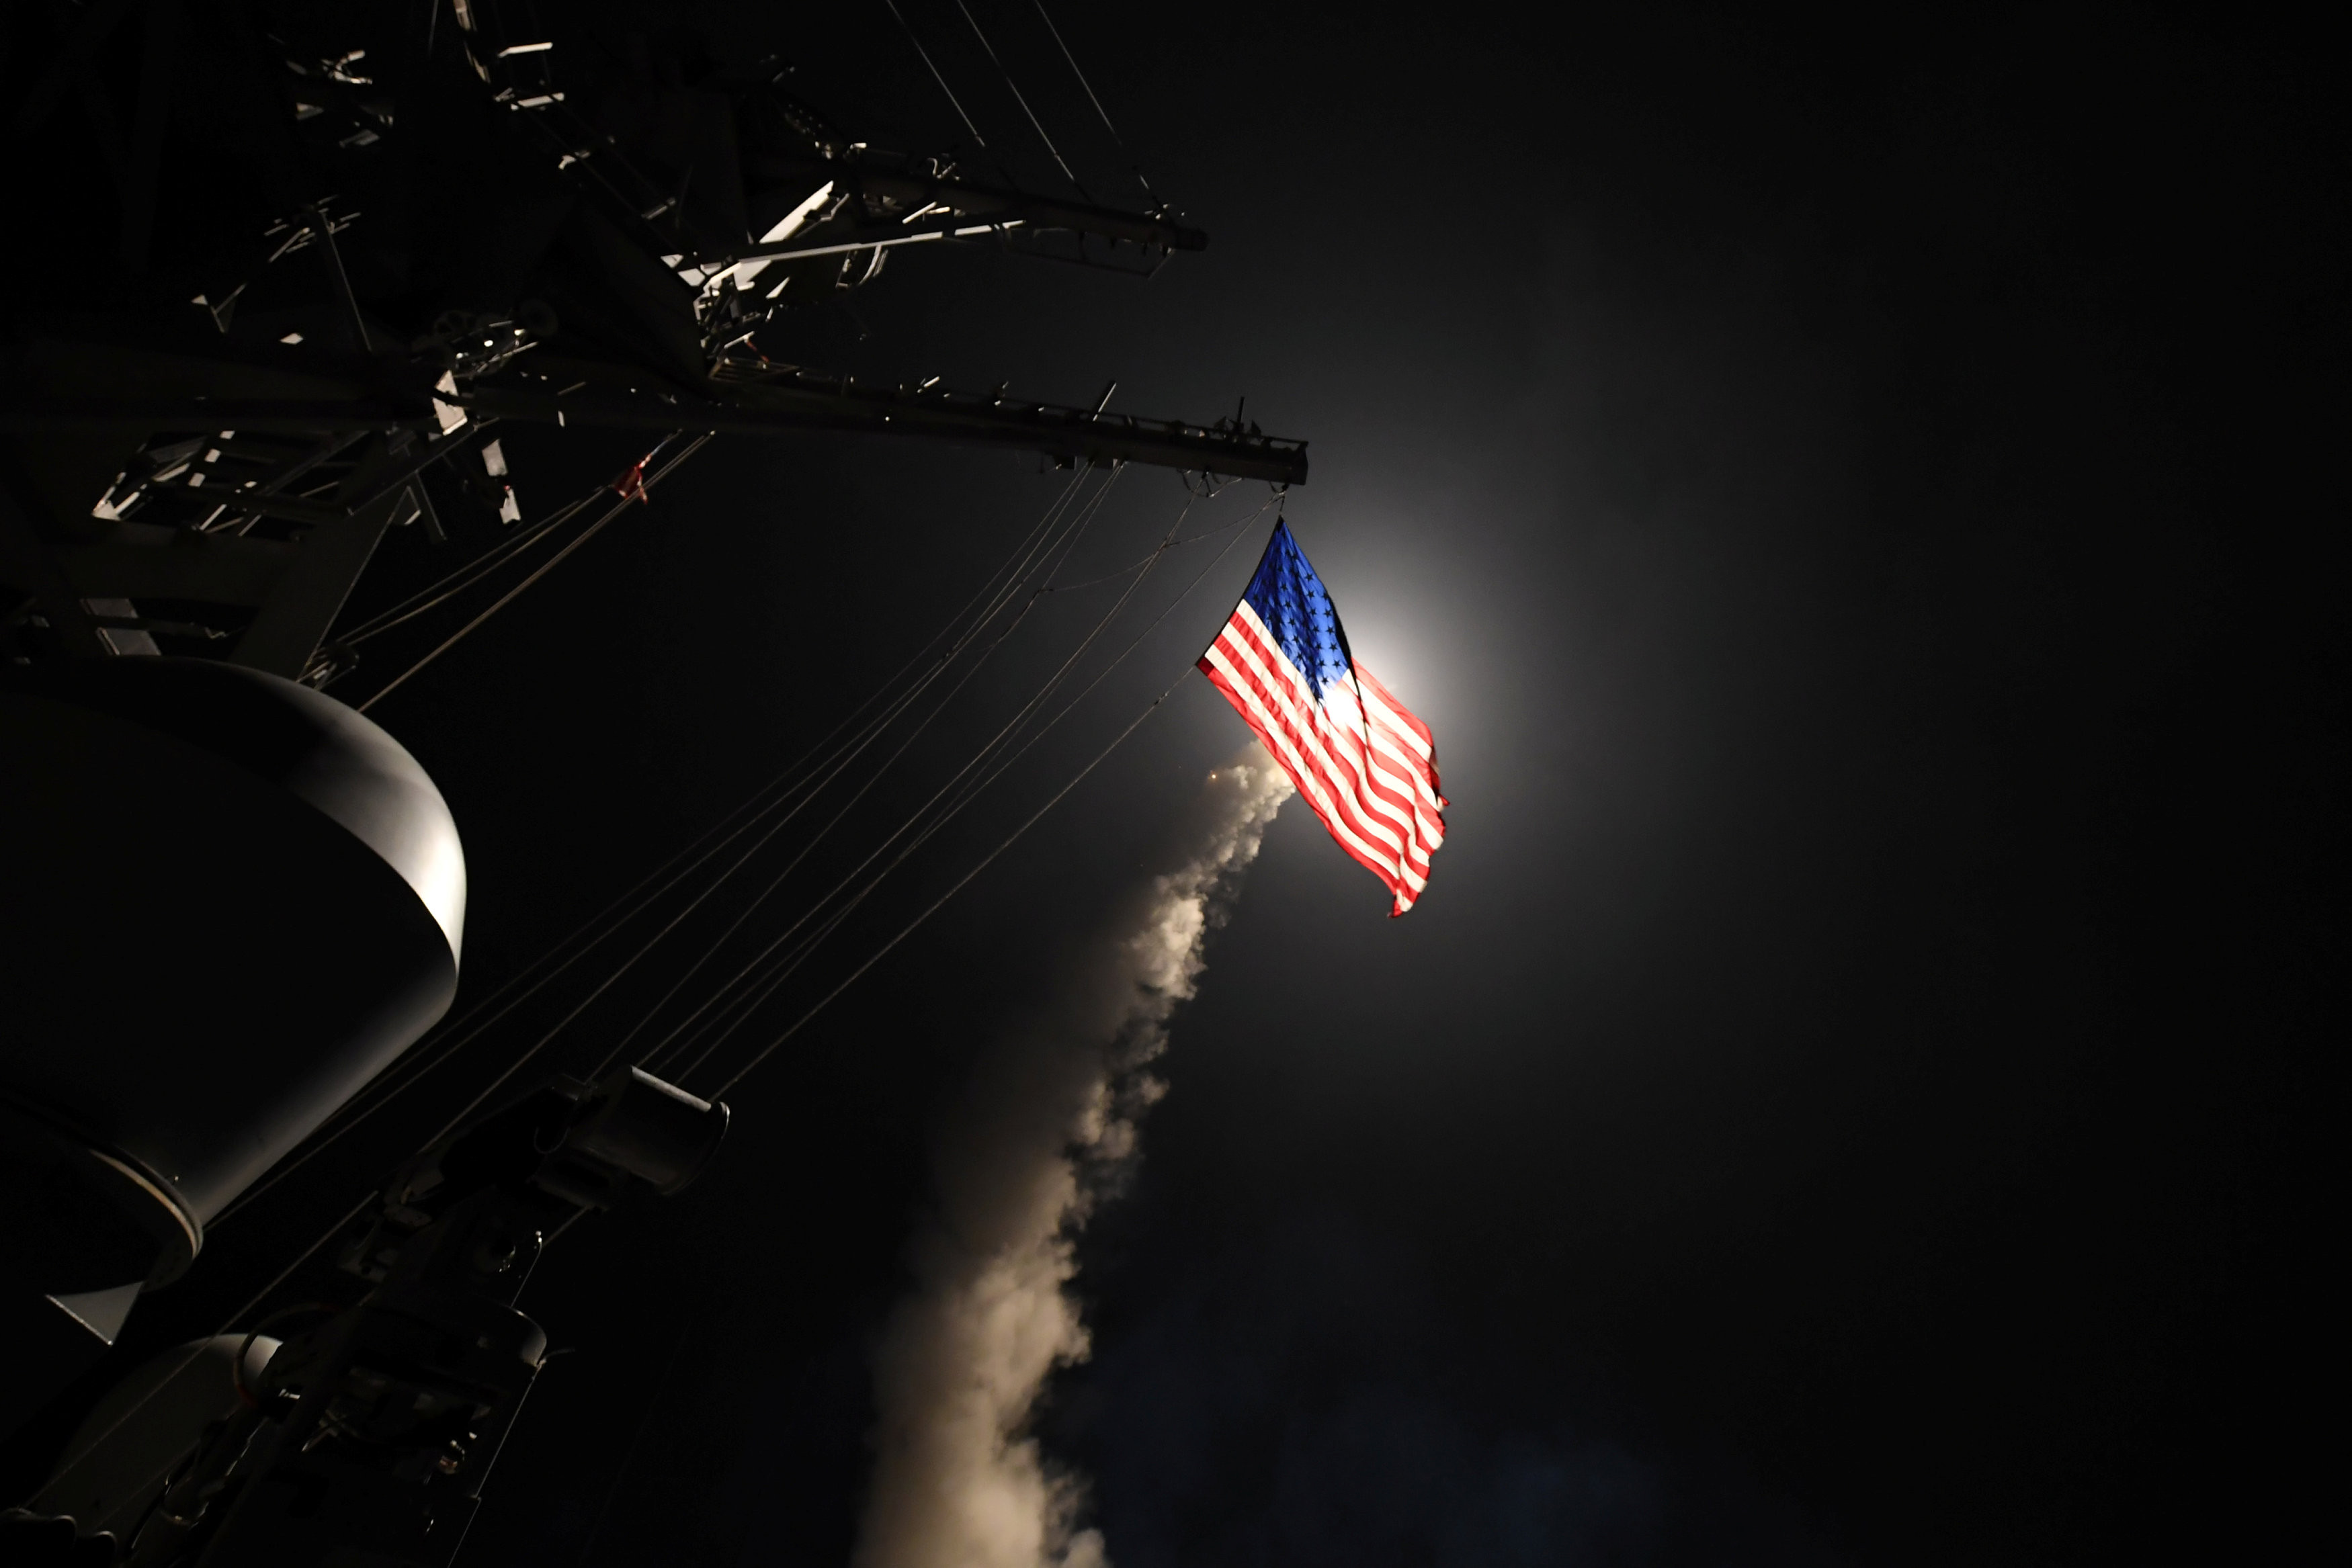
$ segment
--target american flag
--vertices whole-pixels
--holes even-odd
[[[1393,894],[1392,917],[1411,908],[1425,887],[1433,853],[1444,837],[1444,808],[1431,730],[1351,656],[1335,606],[1285,523],[1279,518],[1261,562],[1227,624],[1197,664],[1286,769],[1342,849],[1381,878]]]

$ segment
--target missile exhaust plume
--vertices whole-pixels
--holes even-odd
[[[1088,1333],[1068,1289],[1076,1270],[1075,1245],[1092,1210],[1113,1192],[1137,1154],[1139,1118],[1164,1089],[1149,1066],[1164,1051],[1171,1012],[1195,991],[1206,934],[1216,925],[1291,782],[1255,743],[1210,776],[1188,861],[1141,887],[1078,962],[1053,1005],[984,1056],[935,1152],[936,1207],[911,1245],[916,1288],[894,1312],[877,1352],[877,1463],[856,1557],[856,1568],[1099,1568],[1108,1561],[1100,1532],[1081,1527],[1085,1481],[1049,1464],[1029,1429],[1031,1414],[1050,1375],[1087,1356]]]

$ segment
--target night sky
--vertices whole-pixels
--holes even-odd
[[[1232,410],[1312,445],[1313,478],[1286,507],[1362,659],[1433,727],[1452,811],[1429,894],[1404,919],[1297,800],[1282,810],[1173,1034],[1139,1168],[1081,1250],[1096,1355],[1055,1383],[1039,1431],[1081,1473],[1118,1567],[2276,1561],[2319,1506],[2318,1067],[2342,965],[2346,214],[2340,93],[2308,39],[2118,7],[1960,8],[1851,27],[1652,6],[1635,19],[1448,8],[1384,16],[1276,3],[1058,17],[1147,176],[1213,236],[1148,282],[971,249],[904,254],[854,304],[761,337],[777,358],[1076,402],[1206,420]],[[524,1298],[560,1353],[499,1462],[469,1563],[845,1563],[867,1469],[868,1355],[977,1054],[1045,997],[1244,729],[1198,675],[1030,837],[735,1092],[730,1147],[692,1191],[567,1236]],[[373,712],[440,781],[465,834],[472,879],[466,1006],[755,789],[928,638],[1068,480],[1029,458],[813,438],[719,441],[513,609]],[[1206,643],[1255,563],[1270,513],[1081,710],[881,894],[745,1038],[772,1036],[1055,789]],[[402,1111],[221,1229],[198,1276],[142,1309],[157,1343],[205,1327],[533,1036],[518,1019]],[[876,143],[943,147],[962,132],[879,5],[822,23],[712,10],[713,46],[785,54],[796,89]],[[989,732],[1107,606],[1115,586],[1053,595],[838,835],[861,853]],[[987,5],[1010,64],[1098,195],[1140,198],[1023,6]],[[906,7],[1003,161],[1041,189],[1052,169],[945,5]],[[1172,474],[1125,473],[1063,576],[1105,573],[1149,551],[1188,498]],[[508,438],[532,513],[636,455],[575,431]],[[1105,644],[1121,647],[1231,536],[1175,551]],[[593,1061],[634,1015],[589,1014],[550,1059]],[[1241,485],[1187,516],[1188,535],[1255,512],[1265,487]]]

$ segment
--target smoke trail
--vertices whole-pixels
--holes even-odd
[[[1204,943],[1291,784],[1255,743],[1209,776],[1192,856],[1178,871],[1151,880],[1087,954],[1053,1008],[984,1059],[936,1156],[938,1210],[913,1242],[917,1290],[894,1313],[877,1354],[877,1466],[856,1560],[858,1568],[1101,1568],[1107,1562],[1100,1532],[1077,1528],[1084,1482],[1048,1466],[1026,1427],[1047,1376],[1088,1354],[1087,1332],[1066,1288],[1076,1273],[1075,1241],[1095,1206],[1111,1193],[1136,1154],[1139,1118],[1164,1088],[1148,1066],[1165,1048],[1168,1018],[1194,991]]]

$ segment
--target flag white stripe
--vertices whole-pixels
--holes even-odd
[[[1315,728],[1323,738],[1321,749],[1335,759],[1346,759],[1342,771],[1352,778],[1360,804],[1391,819],[1398,831],[1401,849],[1416,836],[1412,804],[1415,792],[1409,782],[1402,788],[1385,786],[1403,802],[1400,804],[1372,792],[1372,776],[1388,774],[1369,753],[1362,716],[1349,702],[1317,703],[1302,674],[1292,667],[1254,610],[1245,601],[1236,610],[1234,620],[1247,625],[1255,635],[1258,664],[1277,664],[1286,689],[1304,712],[1313,715]],[[1387,824],[1367,824],[1385,829]]]
[[[1251,668],[1266,678],[1268,687],[1282,694],[1290,708],[1289,721],[1299,732],[1298,739],[1321,760],[1337,797],[1347,809],[1352,827],[1360,838],[1376,836],[1385,841],[1379,857],[1393,865],[1402,858],[1405,842],[1412,837],[1411,824],[1400,816],[1393,823],[1376,820],[1366,810],[1367,798],[1356,767],[1345,754],[1357,747],[1337,743],[1327,711],[1314,701],[1302,675],[1277,652],[1269,637],[1254,645],[1251,636],[1233,638]],[[1245,602],[1234,619],[1257,620]],[[1263,637],[1263,625],[1254,623],[1248,630]]]
[[[1364,828],[1394,839],[1402,856],[1412,863],[1426,869],[1431,849],[1423,847],[1425,832],[1434,825],[1434,838],[1442,838],[1442,821],[1429,822],[1434,811],[1419,810],[1423,794],[1434,808],[1436,799],[1414,768],[1388,766],[1383,750],[1393,756],[1393,747],[1381,744],[1387,738],[1381,727],[1365,725],[1364,716],[1345,699],[1318,705],[1307,693],[1302,678],[1277,652],[1269,656],[1280,665],[1290,695],[1316,717],[1317,728],[1325,737],[1321,749],[1345,766],[1339,769],[1351,782],[1353,801]],[[1262,624],[1245,601],[1234,617],[1262,634]],[[1254,664],[1262,667],[1267,663],[1266,641],[1256,645]],[[1371,821],[1372,811],[1387,821]]]
[[[1301,723],[1296,712],[1269,707],[1264,693],[1286,698],[1286,684],[1262,666],[1255,653],[1241,637],[1226,634],[1213,648],[1209,657],[1225,671],[1233,686],[1261,719],[1264,729],[1280,741],[1279,758],[1334,833],[1363,859],[1393,874],[1402,875],[1400,847],[1393,843],[1376,846],[1368,842],[1331,784],[1328,771],[1308,760],[1307,752],[1317,752],[1310,727]]]
[[[1404,823],[1401,833],[1387,821],[1374,822],[1364,817],[1364,795],[1339,793],[1332,788],[1349,769],[1340,768],[1325,736],[1299,734],[1297,715],[1309,705],[1299,696],[1305,687],[1286,659],[1276,653],[1280,670],[1269,669],[1264,652],[1230,627],[1218,644],[1230,659],[1246,670],[1255,679],[1241,683],[1244,700],[1283,730],[1286,738],[1318,758],[1316,787],[1307,792],[1330,828],[1359,858],[1379,862],[1375,867],[1393,887],[1402,882],[1415,891],[1425,885],[1428,853],[1412,825]],[[1281,697],[1290,711],[1278,716],[1267,712],[1264,700],[1252,685],[1259,683]],[[1365,840],[1374,833],[1386,842],[1375,850]],[[1285,758],[1286,766],[1303,766],[1303,759]]]
[[[1289,699],[1286,685],[1265,668],[1256,652],[1240,636],[1222,637],[1217,652],[1242,697],[1283,743],[1284,759],[1333,832],[1359,857],[1371,864],[1387,878],[1402,878],[1400,847],[1392,842],[1377,845],[1368,841],[1365,827],[1349,809],[1353,803],[1335,788],[1334,771],[1312,734],[1302,727],[1294,705],[1287,712],[1267,706],[1265,693]]]

